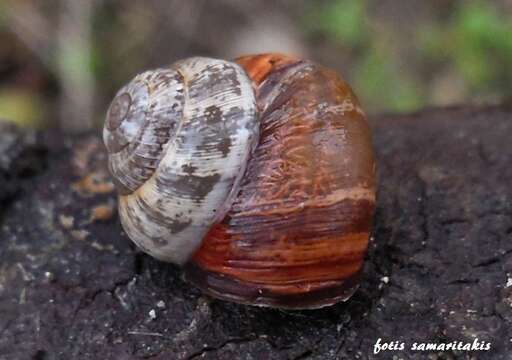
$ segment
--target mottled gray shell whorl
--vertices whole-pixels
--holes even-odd
[[[254,95],[250,80],[241,67],[235,63],[214,59],[195,57],[178,62],[167,68],[144,72],[136,77],[118,92],[109,108],[103,132],[104,139],[109,155],[109,167],[119,192],[119,210],[121,222],[128,235],[142,250],[159,259],[179,264],[184,264],[199,246],[203,237],[213,224],[221,219],[229,209],[236,193],[250,153],[258,139],[259,126]]]

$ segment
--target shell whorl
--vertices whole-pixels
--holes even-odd
[[[112,102],[108,111],[103,134],[105,144],[109,153],[109,167],[120,194],[130,194],[140,187],[155,171],[164,153],[164,149],[173,137],[183,115],[184,97],[184,87],[182,74],[173,69],[160,69],[152,71],[147,71],[137,76],[128,84],[120,90]]]
[[[254,94],[250,80],[240,66],[234,63],[215,59],[196,57],[178,62],[165,69],[158,69],[140,74],[118,92],[109,109],[104,129],[104,140],[109,153],[109,166],[119,191],[119,211],[122,224],[129,237],[146,252],[159,259],[179,264],[185,263],[200,244],[202,238],[215,222],[221,220],[230,207],[236,193],[249,156],[258,138],[259,125]]]

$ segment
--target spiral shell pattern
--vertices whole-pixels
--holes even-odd
[[[198,57],[175,63],[168,68],[144,72],[136,77],[118,92],[109,109],[103,133],[104,141],[109,153],[109,167],[119,192],[119,211],[123,228],[142,250],[159,259],[179,264],[185,263],[200,244],[202,238],[214,223],[222,219],[231,206],[238,189],[248,158],[258,139],[259,125],[256,109],[255,96],[249,79],[240,66],[231,62],[207,58]]]

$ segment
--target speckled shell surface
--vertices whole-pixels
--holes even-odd
[[[185,263],[200,244],[203,237],[215,222],[220,221],[230,208],[236,194],[250,154],[258,138],[259,125],[256,109],[255,98],[250,79],[239,65],[226,61],[197,57],[175,63],[168,68],[154,70],[140,74],[118,92],[109,109],[103,133],[105,143],[109,153],[109,166],[119,191],[119,211],[122,224],[129,237],[144,251],[159,259],[179,264]]]

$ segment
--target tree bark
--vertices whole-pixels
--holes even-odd
[[[0,130],[0,359],[356,359],[406,358],[411,359],[510,359],[512,345],[512,107],[498,106],[436,109],[400,116],[377,116],[371,119],[378,162],[379,192],[373,239],[366,261],[362,286],[348,302],[313,311],[285,311],[239,305],[210,299],[182,281],[178,267],[157,261],[137,251],[122,231],[116,212],[116,197],[105,166],[105,154],[99,133],[80,137],[66,137],[52,131],[36,134],[23,134],[8,126]],[[490,351],[413,351],[413,342],[473,343],[476,339],[491,346]],[[404,350],[373,353],[378,338],[383,342],[404,342]]]

